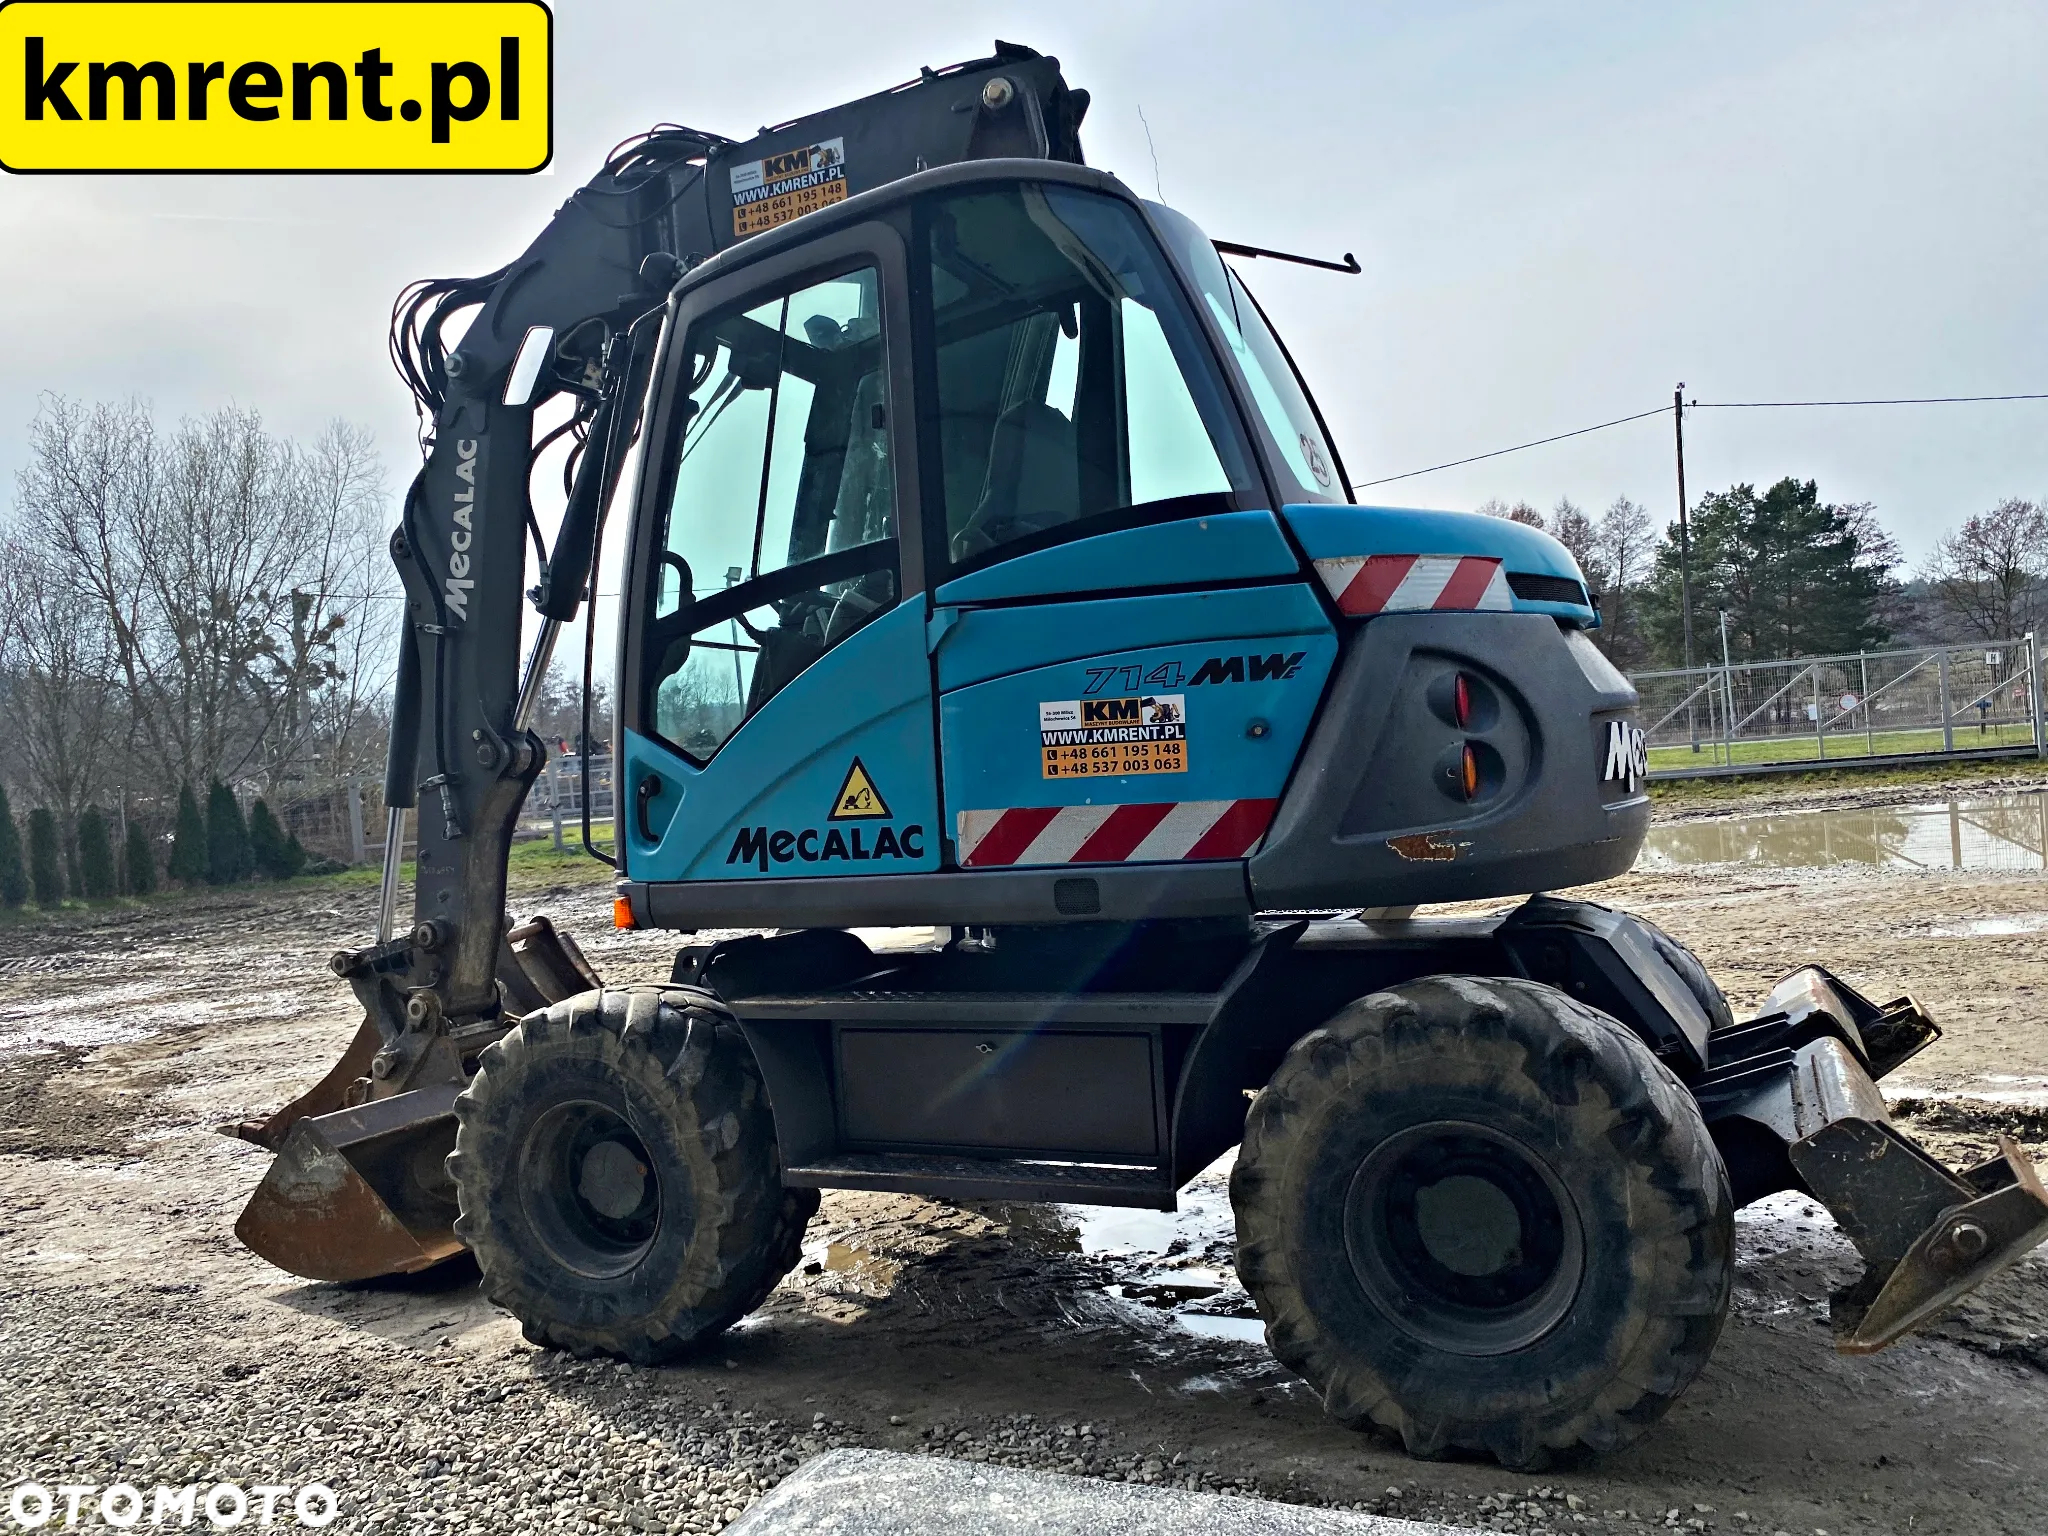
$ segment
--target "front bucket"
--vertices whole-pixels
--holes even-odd
[[[248,1248],[283,1270],[315,1281],[346,1282],[426,1269],[463,1251],[452,1229],[457,1212],[455,1190],[443,1164],[454,1143],[456,1125],[452,1105],[462,1086],[452,1082],[302,1119],[293,1123],[274,1162],[237,1221],[236,1235]]]

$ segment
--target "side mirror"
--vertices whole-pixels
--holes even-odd
[[[523,406],[531,403],[537,382],[553,348],[555,332],[552,326],[531,326],[525,333],[507,377],[502,403],[507,406]]]

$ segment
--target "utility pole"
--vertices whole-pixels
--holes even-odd
[[[1675,388],[1673,401],[1677,475],[1682,617],[1683,663],[1688,675],[1687,686],[1691,686],[1690,674],[1694,666],[1694,653],[1690,564],[1689,520],[1685,482],[1682,417],[1684,385],[1682,381]],[[1696,713],[1689,703],[1688,711],[1692,751],[1701,751]]]

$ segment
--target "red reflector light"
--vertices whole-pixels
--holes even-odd
[[[1467,742],[1462,749],[1460,768],[1461,776],[1461,787],[1465,798],[1469,801],[1476,799],[1480,786],[1480,772],[1478,755],[1473,745]]]
[[[1462,730],[1469,727],[1471,715],[1471,690],[1469,681],[1465,674],[1459,673],[1455,676],[1453,688],[1453,707],[1456,725]],[[1471,753],[1468,747],[1467,758],[1469,765]]]

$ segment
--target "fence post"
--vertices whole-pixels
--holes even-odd
[[[561,793],[562,789],[561,760],[558,755],[550,761],[550,800],[553,829],[554,851],[561,852],[565,850],[562,821]]]
[[[1944,647],[1938,654],[1939,701],[1942,718],[1943,752],[1950,752],[1954,750],[1950,680],[1950,657],[1948,649]]]
[[[1813,715],[1816,731],[1818,759],[1822,762],[1826,761],[1825,738],[1825,725],[1820,688],[1821,684],[1819,664],[1815,663],[1810,670],[1810,677],[1812,685]]]
[[[2031,722],[2037,758],[2048,758],[2048,733],[2044,733],[2044,718],[2039,633],[2030,631],[2026,637],[2028,652],[2028,687]],[[2048,846],[2044,846],[2044,867],[2048,867]]]
[[[1870,690],[1869,685],[1868,656],[1866,652],[1859,654],[1861,690],[1861,698],[1866,719],[1866,755],[1875,756],[1874,737],[1874,729],[1869,701]]]
[[[1723,748],[1723,760],[1729,766],[1733,767],[1733,749],[1734,707],[1731,670],[1725,661],[1721,673],[1721,705]]]
[[[352,774],[347,780],[346,787],[347,808],[351,855],[350,863],[360,865],[367,861],[367,850],[363,808],[360,786]]]

